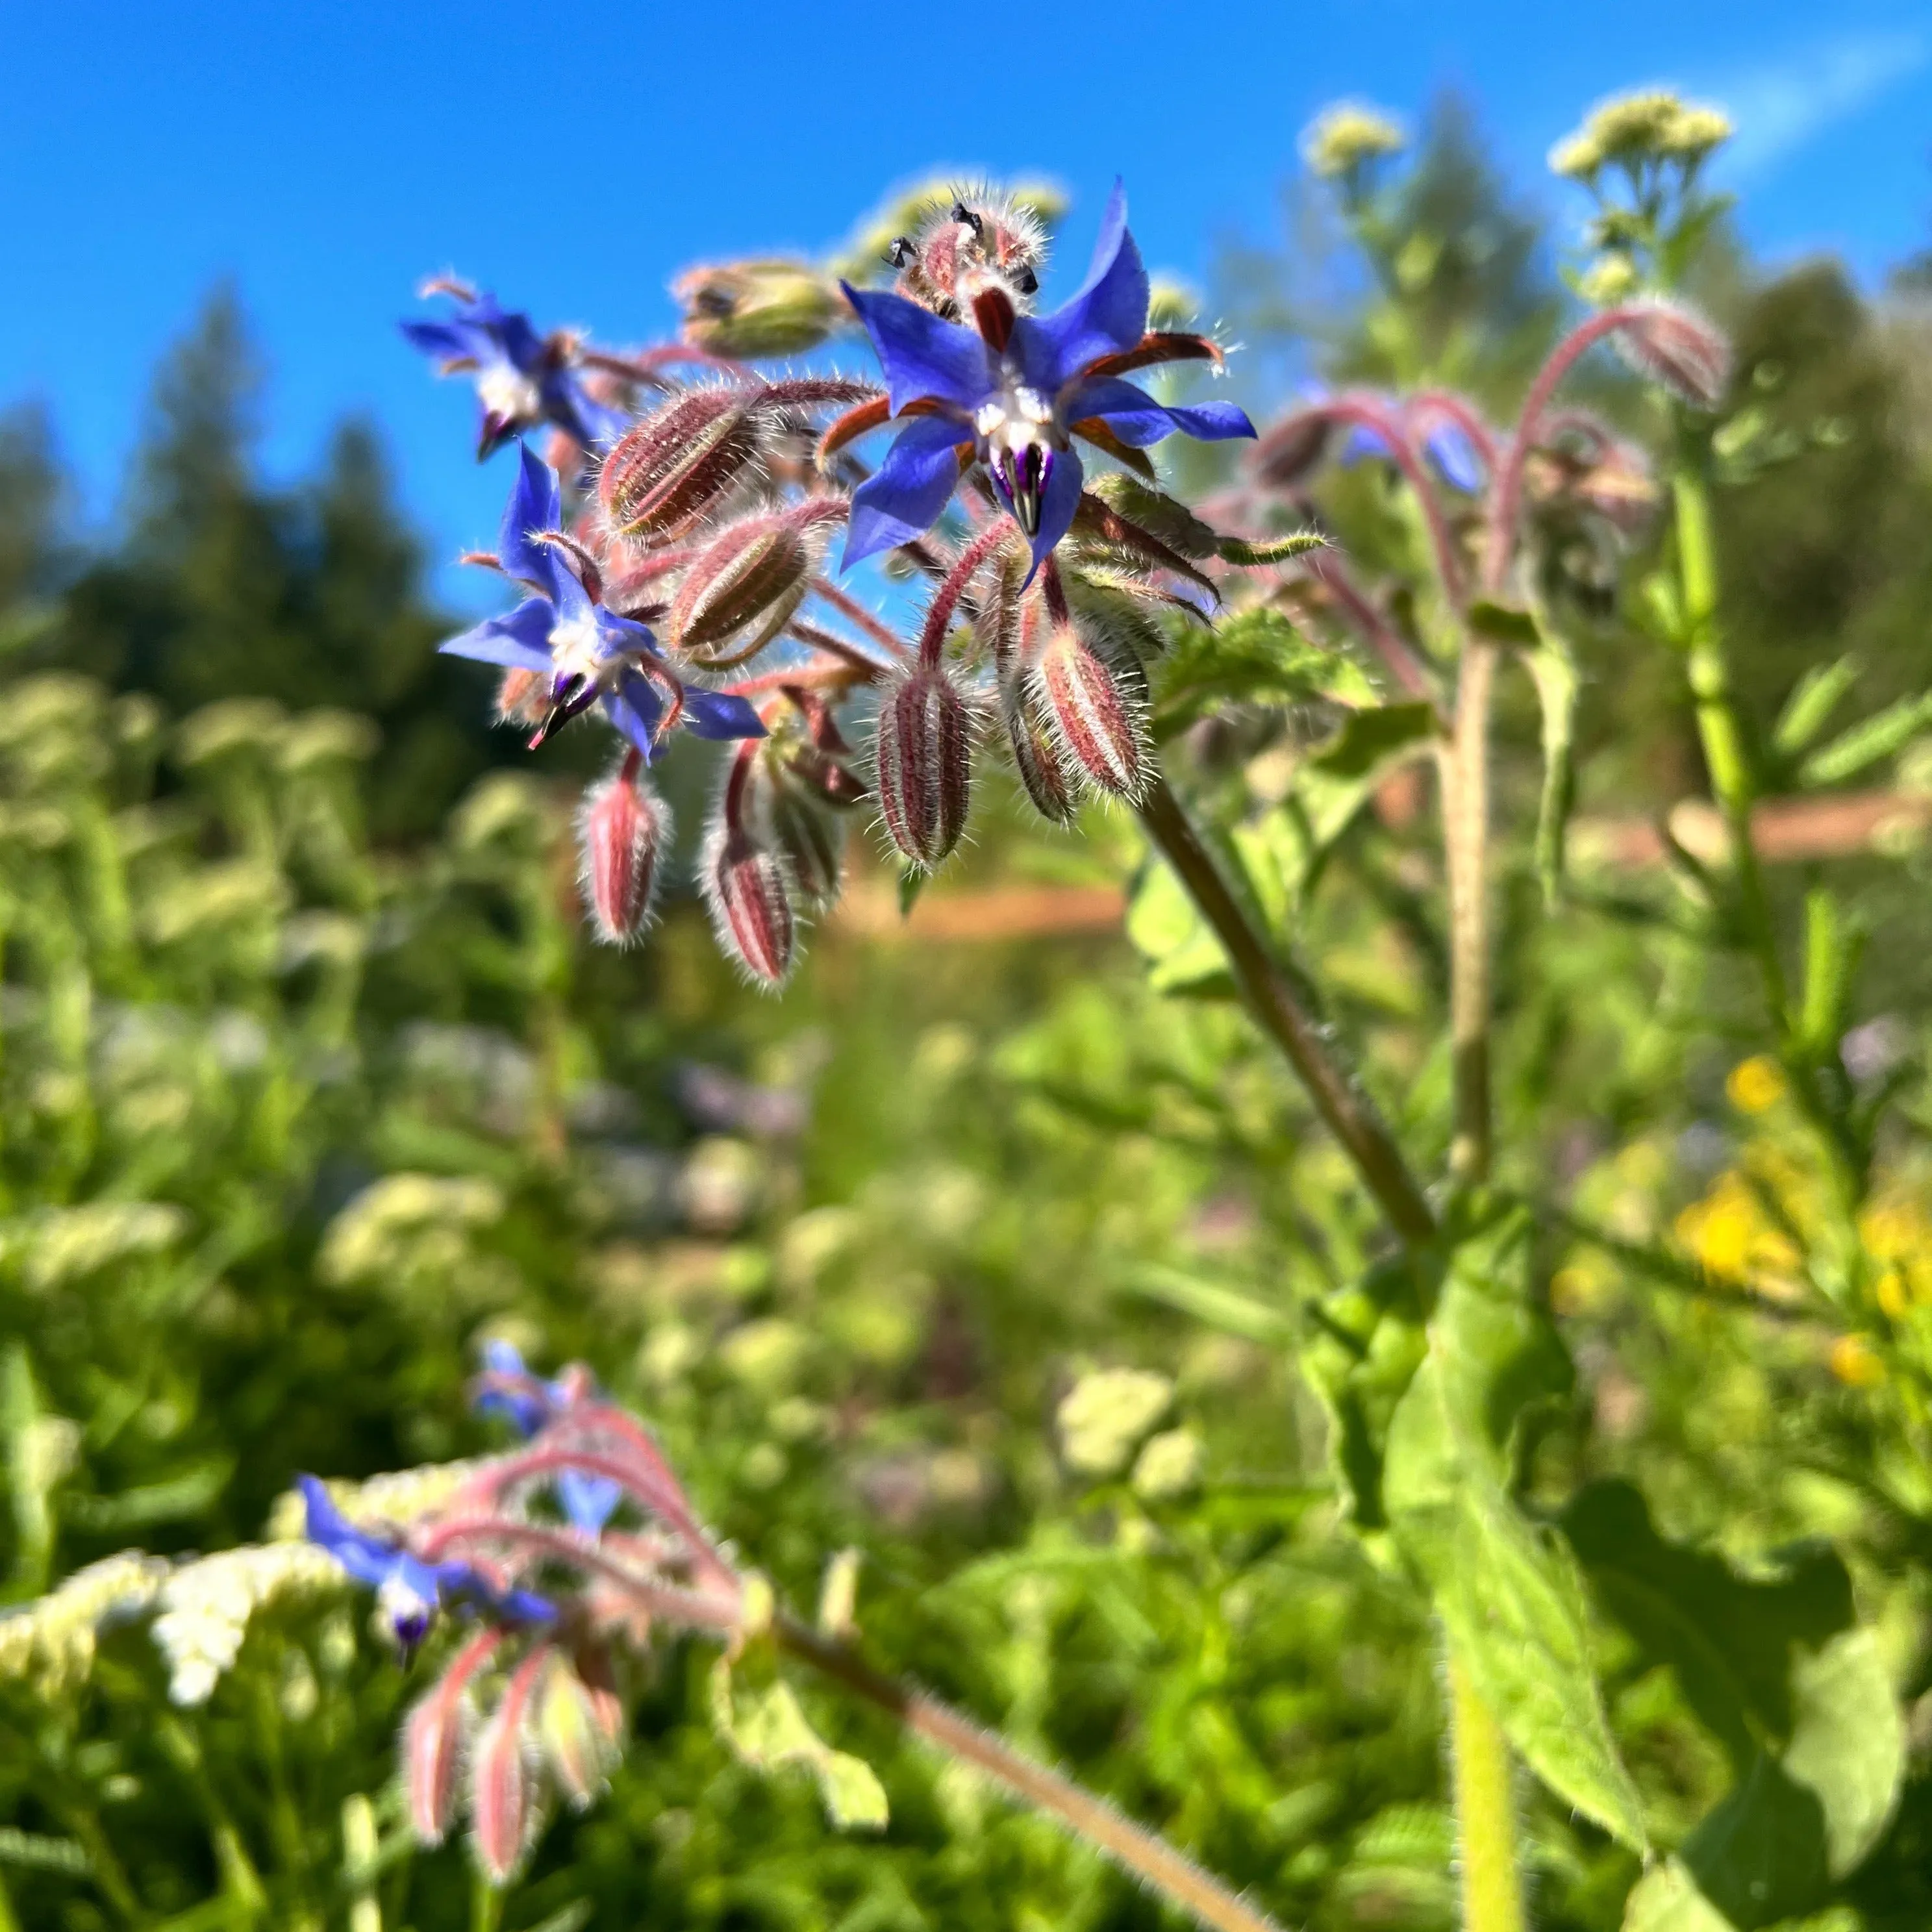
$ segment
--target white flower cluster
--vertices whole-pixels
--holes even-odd
[[[50,1594],[0,1616],[0,1680],[29,1682],[40,1698],[54,1697],[84,1682],[91,1670],[99,1630],[140,1614],[153,1604],[170,1570],[166,1560],[130,1550],[106,1558],[75,1572]]]
[[[330,1497],[349,1522],[362,1530],[401,1532],[443,1508],[464,1483],[496,1458],[478,1457],[383,1473],[359,1484],[334,1478],[325,1484]],[[278,1498],[269,1518],[268,1534],[274,1541],[298,1540],[304,1535],[305,1508],[300,1492],[291,1489]]]
[[[346,1574],[334,1559],[319,1547],[290,1541],[265,1546],[247,1546],[185,1564],[168,1578],[160,1592],[160,1614],[155,1618],[152,1635],[170,1666],[170,1698],[178,1706],[205,1703],[239,1653],[251,1616],[258,1610],[290,1597],[335,1590],[346,1583]]]

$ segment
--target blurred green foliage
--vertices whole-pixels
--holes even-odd
[[[1876,1148],[1854,1253],[1828,1252],[1823,1183],[1782,1076],[1758,1052],[1739,958],[1660,868],[1636,882],[1576,856],[1576,902],[1550,918],[1526,832],[1508,850],[1498,1079],[1517,1124],[1504,1184],[1535,1202],[1486,1278],[1516,1286],[1502,1334],[1473,1278],[1450,1282],[1480,1434],[1424,1442],[1414,1285],[1381,1268],[1374,1218],[1304,1102],[1238,1012],[1211,944],[1150,874],[1114,938],[942,946],[833,926],[782,1004],[738,988],[680,897],[646,950],[598,954],[578,925],[568,792],[542,764],[493,770],[479,692],[430,654],[440,626],[365,431],[345,431],[322,478],[264,492],[248,462],[252,376],[232,305],[218,301],[159,388],[132,529],[111,555],[67,540],[44,433],[20,418],[0,440],[0,1926],[1128,1927],[1160,1909],[1040,1821],[886,1729],[808,1692],[826,1736],[884,1780],[882,1838],[830,1831],[804,1776],[748,1772],[712,1734],[706,1657],[670,1645],[632,1688],[634,1735],[608,1797],[551,1821],[527,1876],[500,1898],[459,1847],[412,1847],[392,1774],[406,1678],[370,1630],[366,1604],[270,1534],[293,1473],[365,1477],[489,1446],[461,1384],[483,1337],[586,1360],[659,1431],[708,1518],[801,1608],[827,1561],[862,1552],[856,1616],[869,1648],[1157,1826],[1289,1923],[1427,1929],[1453,1921],[1435,1633],[1398,1548],[1445,1587],[1478,1550],[1526,1581],[1523,1648],[1561,1643],[1549,1578],[1586,1603],[1594,1688],[1553,1725],[1522,1795],[1537,1923],[1607,1929],[1622,1924],[1640,1859],[1612,1835],[1621,1807],[1672,1856],[1643,1878],[1628,1923],[1692,1928],[1687,1872],[1739,1927],[1916,1929],[1932,1916],[1932,1481],[1917,1394],[1932,1335],[1927,860],[1907,809],[1932,782],[1921,732],[1843,776],[1892,792],[1898,863],[1830,867],[1875,969],[1853,1016],[1857,1079],[1898,1108]],[[1726,616],[1747,704],[1790,783],[1828,737],[1789,722],[1795,688],[1852,651],[1869,710],[1922,686],[1931,453],[1905,400],[1923,392],[1925,336],[1814,268],[1713,286],[1741,346],[1720,502]],[[1410,742],[1324,745],[1334,692],[1277,652],[1264,715],[1174,667],[1165,698],[1193,793],[1220,824],[1415,1145],[1448,1140],[1439,888],[1424,830],[1379,783]],[[1547,244],[1445,112],[1418,166],[1360,191],[1369,280],[1322,298],[1336,380],[1466,381],[1499,410],[1512,400],[1561,313]],[[1582,798],[1592,811],[1646,812],[1697,786],[1696,741],[1666,655],[1630,622],[1620,580],[1579,638]],[[1144,856],[1125,821],[1093,814],[1082,844],[984,805],[968,884],[1131,881]],[[1414,536],[1371,466],[1322,500],[1356,555],[1399,575]],[[1506,810],[1534,818],[1540,749],[1533,696],[1516,692],[1499,753]],[[1445,1517],[1430,1472],[1445,1455],[1472,1469],[1472,1516]],[[1604,379],[1606,405],[1654,434],[1634,391]]]

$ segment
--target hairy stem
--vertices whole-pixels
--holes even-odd
[[[1446,1665],[1450,1718],[1450,1734],[1458,1831],[1460,1876],[1463,1932],[1525,1932],[1526,1921],[1516,1856],[1513,1776],[1507,1744],[1496,1720],[1470,1683],[1466,1672],[1451,1651]]]
[[[1017,1796],[1048,1814],[1214,1932],[1281,1932],[1276,1924],[1164,1840],[1134,1824],[1110,1804],[1010,1747],[943,1702],[877,1672],[846,1647],[789,1619],[781,1619],[775,1630],[783,1650],[899,1720],[908,1730],[981,1772]]]
[[[1424,1194],[1372,1100],[1355,1077],[1338,1062],[1334,1040],[1249,920],[1162,776],[1157,776],[1138,806],[1147,831],[1223,945],[1236,979],[1258,1022],[1280,1047],[1303,1083],[1322,1120],[1352,1158],[1361,1178],[1402,1239],[1412,1245],[1426,1242],[1436,1232],[1435,1217]]]
[[[1454,1082],[1454,1122],[1450,1168],[1457,1180],[1472,1184],[1487,1179],[1493,1150],[1490,1061],[1490,987],[1486,874],[1490,802],[1488,742],[1497,647],[1472,638],[1465,646],[1459,674],[1453,741],[1441,759],[1450,918],[1451,1051]]]

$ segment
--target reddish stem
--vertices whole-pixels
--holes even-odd
[[[1009,526],[1003,518],[981,530],[973,538],[935,590],[926,614],[919,645],[919,659],[922,669],[934,670],[940,664],[946,634],[958,602],[978,571],[1009,537]]]
[[[823,576],[813,578],[811,587],[813,593],[898,658],[904,658],[910,654],[906,644],[871,611]]]

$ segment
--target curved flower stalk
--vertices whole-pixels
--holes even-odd
[[[1040,317],[1021,313],[1011,290],[995,274],[960,283],[956,305],[972,314],[973,327],[947,320],[902,295],[844,287],[869,336],[886,375],[890,417],[909,417],[878,472],[856,492],[843,568],[920,537],[937,521],[958,487],[962,455],[983,466],[997,499],[1028,539],[1034,572],[1068,533],[1082,500],[1084,471],[1072,442],[1076,436],[1112,454],[1142,449],[1176,432],[1211,441],[1255,434],[1244,411],[1228,403],[1170,407],[1123,378],[1126,370],[1174,359],[1220,359],[1206,338],[1148,334],[1149,279],[1126,224],[1124,192],[1116,184],[1085,283],[1063,307]]]
[[[778,1611],[764,1579],[740,1568],[700,1522],[680,1483],[644,1425],[602,1397],[588,1370],[575,1364],[549,1381],[531,1373],[513,1348],[491,1346],[472,1392],[477,1409],[502,1417],[524,1439],[520,1448],[483,1464],[390,1537],[351,1525],[313,1477],[301,1479],[309,1536],[358,1580],[373,1586],[406,1652],[424,1639],[439,1614],[460,1610],[472,1626],[404,1724],[404,1773],[411,1825],[424,1842],[440,1843],[466,1810],[478,1863],[494,1882],[508,1880],[536,1843],[551,1794],[581,1808],[596,1802],[625,1742],[624,1672],[655,1644],[688,1632],[724,1640],[713,1687],[719,1727],[735,1750],[754,1765],[802,1764],[816,1775],[836,1823],[875,1827],[885,1823],[885,1795],[868,1767],[818,1739],[775,1665],[781,1658],[805,1665],[1060,1821],[1216,1932],[1276,1932],[1273,1923],[1174,1848],[1074,1784],[1007,1748],[941,1702],[880,1674],[843,1636],[812,1630]]]

